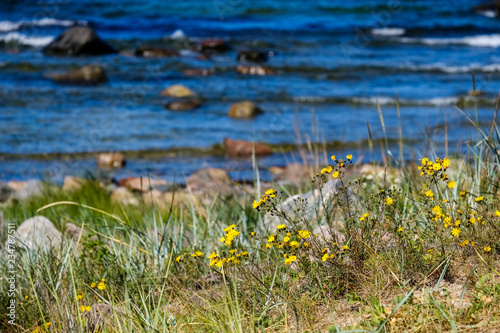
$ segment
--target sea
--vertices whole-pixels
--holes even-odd
[[[322,164],[330,154],[352,154],[357,162],[407,161],[434,154],[438,156],[462,154],[481,138],[478,128],[490,129],[500,85],[500,19],[491,11],[478,12],[472,9],[481,1],[459,0],[416,0],[412,1],[362,0],[355,1],[323,0],[178,0],[131,1],[127,0],[2,0],[0,8],[0,181],[52,178],[60,182],[65,175],[104,175],[117,178],[148,175],[182,183],[193,171],[208,167],[226,168],[236,180],[253,180],[257,168],[266,179],[268,168],[294,162],[309,163],[318,156]],[[66,29],[75,24],[92,26],[99,36],[117,50],[117,54],[92,57],[61,57],[45,55],[40,51]],[[87,64],[97,64],[104,67],[110,82],[94,86],[64,85],[46,78],[45,74],[66,72]],[[228,157],[221,147],[225,137],[272,144],[274,155],[255,159]],[[182,84],[196,92],[202,100],[201,108],[184,112],[166,110],[167,99],[160,91],[174,84]],[[274,75],[252,76],[237,73],[237,53],[243,50],[256,50],[268,54],[268,60],[261,65],[273,69]],[[233,119],[228,116],[230,105],[245,100],[255,102],[265,112],[252,119]],[[127,158],[125,169],[99,170],[96,163],[97,153],[122,151]],[[212,54],[209,58],[199,57],[195,47],[201,40],[221,37],[230,47],[229,51]],[[146,58],[134,56],[134,49],[144,45],[175,49],[181,54],[171,58]],[[189,69],[211,69],[215,74],[207,76],[188,76],[183,72]],[[480,96],[470,96],[472,89],[483,92]]]

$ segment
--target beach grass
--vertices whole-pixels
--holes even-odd
[[[7,222],[17,225],[36,214],[46,216],[62,231],[68,222],[80,226],[84,232],[76,238],[66,237],[60,247],[35,251],[16,249],[16,325],[10,325],[5,315],[0,322],[1,332],[495,332],[500,326],[500,227],[498,130],[495,123],[466,156],[449,158],[433,156],[405,163],[394,161],[395,167],[373,167],[378,173],[361,174],[353,156],[335,156],[303,188],[295,189],[273,184],[271,188],[262,188],[257,175],[253,191],[225,199],[215,194],[201,197],[189,196],[166,207],[148,205],[141,199],[136,206],[114,203],[101,183],[90,179],[71,193],[48,185],[42,194],[19,202],[15,201],[1,207]],[[296,200],[292,210],[285,210],[281,204],[290,195],[315,190],[316,201]],[[1,283],[0,302],[5,309],[10,300],[8,283]],[[5,246],[0,261],[1,277],[10,276]],[[322,191],[330,180],[338,186],[333,196]]]

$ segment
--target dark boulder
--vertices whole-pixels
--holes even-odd
[[[237,60],[241,62],[263,62],[267,61],[267,54],[263,52],[252,50],[248,50],[244,51],[240,51],[237,56]]]
[[[92,28],[85,26],[74,26],[67,29],[52,42],[43,49],[43,53],[47,55],[68,56],[75,56],[88,55],[92,56],[110,54],[116,53],[116,50],[108,44],[99,38]]]
[[[0,180],[0,202],[4,202],[8,200],[11,195],[14,191],[8,184]]]
[[[176,51],[168,49],[148,46],[143,46],[135,50],[135,54],[136,56],[149,57],[175,57],[179,55]]]
[[[86,65],[70,72],[63,74],[46,74],[45,77],[61,83],[69,84],[86,85],[94,85],[107,82],[107,76],[102,66],[94,65]]]

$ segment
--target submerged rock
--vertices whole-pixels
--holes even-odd
[[[60,246],[62,238],[62,234],[54,225],[50,220],[43,216],[36,216],[23,222],[14,233],[14,237],[17,237],[16,245],[21,248],[25,248],[32,250],[55,248]]]
[[[250,101],[245,101],[231,105],[229,112],[229,116],[235,118],[250,118],[254,117],[259,114],[263,113],[262,109],[260,109],[257,105]]]
[[[259,76],[270,75],[275,74],[274,70],[271,69],[266,67],[260,66],[247,66],[239,65],[237,68],[237,72],[241,74],[250,75],[255,75]]]
[[[53,41],[43,49],[43,53],[48,55],[69,56],[94,55],[103,55],[116,53],[116,50],[106,43],[107,42],[102,41],[91,27],[83,26],[74,26],[67,29]]]
[[[112,152],[110,153],[102,153],[98,155],[97,162],[98,167],[103,168],[120,168],[124,167],[126,162],[125,158],[123,154],[117,152],[113,153]]]
[[[212,75],[214,74],[214,70],[210,69],[188,69],[183,71],[183,74],[189,76],[207,76]]]
[[[260,143],[255,143],[247,141],[241,140],[233,140],[225,137],[224,142],[225,152],[229,155],[235,157],[246,157],[251,156],[255,150],[255,156],[266,156],[272,154],[272,151],[270,146],[266,144]]]
[[[229,49],[228,45],[223,39],[219,38],[214,38],[212,39],[205,39],[199,42],[197,46],[197,50],[200,52],[212,51],[223,52],[228,50]]]
[[[473,10],[479,12],[487,12],[489,11],[494,13],[496,17],[497,16],[500,16],[500,1],[490,1],[483,3],[473,7]]]
[[[246,50],[244,51],[240,51],[237,56],[237,60],[241,62],[263,62],[267,61],[267,54],[263,52],[252,50]]]
[[[214,194],[218,193],[223,197],[228,197],[232,195],[235,190],[233,183],[229,175],[226,170],[214,168],[209,168],[205,169],[201,169],[192,174],[187,180],[186,185],[189,190],[196,195],[197,194]]]
[[[141,46],[141,47],[135,50],[135,53],[134,51],[135,56],[150,57],[175,57],[180,55],[175,51],[169,49],[153,47],[151,46]]]
[[[162,91],[161,95],[166,96],[181,98],[188,97],[195,97],[196,95],[197,94],[190,89],[182,85],[172,85]]]
[[[195,99],[181,99],[175,100],[168,102],[165,106],[166,109],[174,111],[187,111],[195,109],[200,107],[202,102],[198,99],[194,98]]]
[[[107,82],[108,81],[107,76],[105,72],[103,67],[96,65],[86,65],[70,72],[63,74],[46,74],[45,77],[53,80],[57,82],[68,84],[87,85],[94,85]]]

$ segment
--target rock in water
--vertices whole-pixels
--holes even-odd
[[[159,48],[148,46],[143,46],[135,50],[135,54],[136,56],[149,57],[175,57],[179,55],[178,53],[174,51],[169,49]]]
[[[235,157],[245,157],[252,156],[254,150],[256,156],[266,156],[272,154],[271,147],[265,144],[261,143],[255,143],[247,141],[241,140],[233,140],[228,138],[224,138],[224,144],[225,150],[228,155]]]
[[[23,222],[14,233],[17,240],[16,243],[18,247],[25,248],[32,250],[54,248],[56,248],[60,246],[62,238],[62,234],[54,225],[50,220],[43,216],[36,216]]]
[[[166,109],[174,111],[186,111],[195,109],[201,106],[201,103],[199,99],[178,99],[167,103],[165,106]]]
[[[75,56],[88,55],[92,56],[110,54],[116,53],[116,50],[100,39],[92,28],[85,26],[74,26],[67,29],[52,42],[43,49],[43,53],[47,55],[68,56]]]
[[[97,159],[97,163],[98,167],[105,168],[120,168],[124,167],[126,162],[125,159],[124,155],[120,153],[100,153]]]
[[[247,50],[249,51],[243,51],[239,52],[237,56],[237,60],[241,62],[265,62],[267,59],[267,54],[263,52],[251,50]]]
[[[133,191],[142,192],[147,192],[152,189],[156,189],[165,191],[169,186],[168,182],[162,179],[150,178],[129,177],[129,178],[120,179],[118,182],[119,186],[124,187]]]
[[[276,73],[271,69],[266,67],[260,66],[247,66],[239,65],[237,68],[237,72],[241,74],[250,75],[256,75],[258,76],[271,75]]]
[[[228,197],[232,195],[235,189],[231,179],[229,175],[226,171],[222,169],[212,168],[208,168],[199,170],[192,174],[187,180],[186,185],[190,191],[191,191],[195,194],[214,194],[219,193],[223,197]]]
[[[193,91],[186,87],[182,85],[177,85],[177,84],[169,87],[163,90],[161,94],[164,96],[177,97],[177,98],[192,97],[196,96],[196,95]]]
[[[227,51],[229,48],[226,42],[222,39],[218,38],[213,38],[215,39],[207,39],[200,41],[200,42],[197,46],[197,50],[200,52],[212,51],[221,52]]]
[[[249,101],[245,101],[231,105],[229,112],[229,116],[235,118],[250,118],[254,117],[259,114],[263,113],[263,111],[256,105],[253,102]]]
[[[108,81],[107,76],[105,72],[103,67],[96,65],[87,65],[65,74],[49,74],[45,75],[45,77],[61,83],[69,84],[86,85],[94,85],[107,82]]]
[[[473,8],[474,11],[481,12],[491,12],[495,14],[495,16],[499,16],[500,14],[500,1],[490,1],[483,3],[474,7]]]

